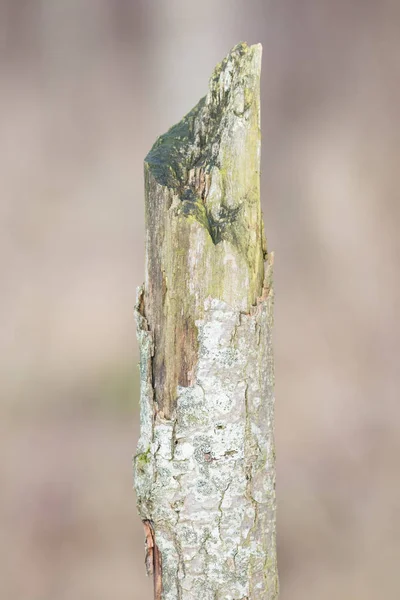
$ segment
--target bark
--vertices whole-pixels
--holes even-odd
[[[141,432],[134,464],[138,509],[145,527],[148,571],[153,573],[156,600],[276,600],[278,593],[275,528],[274,378],[271,334],[273,314],[272,255],[267,253],[260,202],[260,88],[261,46],[237,45],[213,72],[207,96],[179,123],[158,139],[145,160],[146,220],[146,277],[144,287],[139,289],[136,311],[141,377]]]

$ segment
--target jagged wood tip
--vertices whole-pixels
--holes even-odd
[[[150,324],[154,325],[156,338],[156,381],[160,373],[161,380],[156,382],[156,397],[169,415],[177,385],[189,385],[195,368],[197,331],[195,320],[202,317],[205,298],[210,295],[248,312],[262,294],[264,282],[264,263],[267,253],[260,202],[260,98],[261,44],[250,46],[240,42],[215,68],[209,81],[208,93],[180,122],[158,138],[145,160],[147,248],[146,291],[146,310]],[[178,374],[169,357],[172,352],[174,363],[176,351],[181,359]],[[165,391],[165,383],[171,374],[172,380]]]

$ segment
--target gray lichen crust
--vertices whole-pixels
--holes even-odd
[[[146,159],[147,270],[145,287],[139,290],[136,308],[137,332],[140,349],[141,397],[141,431],[134,467],[139,513],[144,523],[149,523],[159,558],[161,583],[158,600],[276,600],[278,593],[275,528],[275,479],[273,361],[271,334],[273,316],[272,255],[267,255],[260,207],[259,186],[260,133],[259,126],[259,87],[261,47],[239,44],[214,71],[207,97],[179,124],[158,140]]]

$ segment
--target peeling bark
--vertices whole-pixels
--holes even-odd
[[[158,547],[155,541],[155,536],[153,526],[150,521],[144,519],[143,523],[145,532],[146,556],[145,558],[147,574],[153,576],[154,592],[154,600],[161,600],[162,596],[162,580],[161,557]]]
[[[137,332],[140,349],[141,395],[141,433],[134,462],[138,508],[145,527],[148,570],[154,574],[156,600],[276,600],[278,593],[275,529],[275,480],[273,362],[271,335],[273,315],[272,256],[267,253],[262,220],[259,184],[260,140],[259,84],[262,46],[237,45],[215,70],[210,80],[209,94],[177,125],[157,140],[145,161],[146,199],[146,285],[139,289],[136,308]]]

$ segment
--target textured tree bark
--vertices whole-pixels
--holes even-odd
[[[144,287],[139,290],[136,308],[137,330],[141,359],[141,433],[134,462],[135,480],[139,512],[145,527],[148,571],[153,572],[155,600],[276,600],[278,593],[275,528],[274,381],[271,333],[273,316],[272,255],[267,253],[260,202],[260,87],[261,45],[238,44],[213,72],[207,96],[179,123],[158,139],[145,160],[146,218],[146,277]]]

